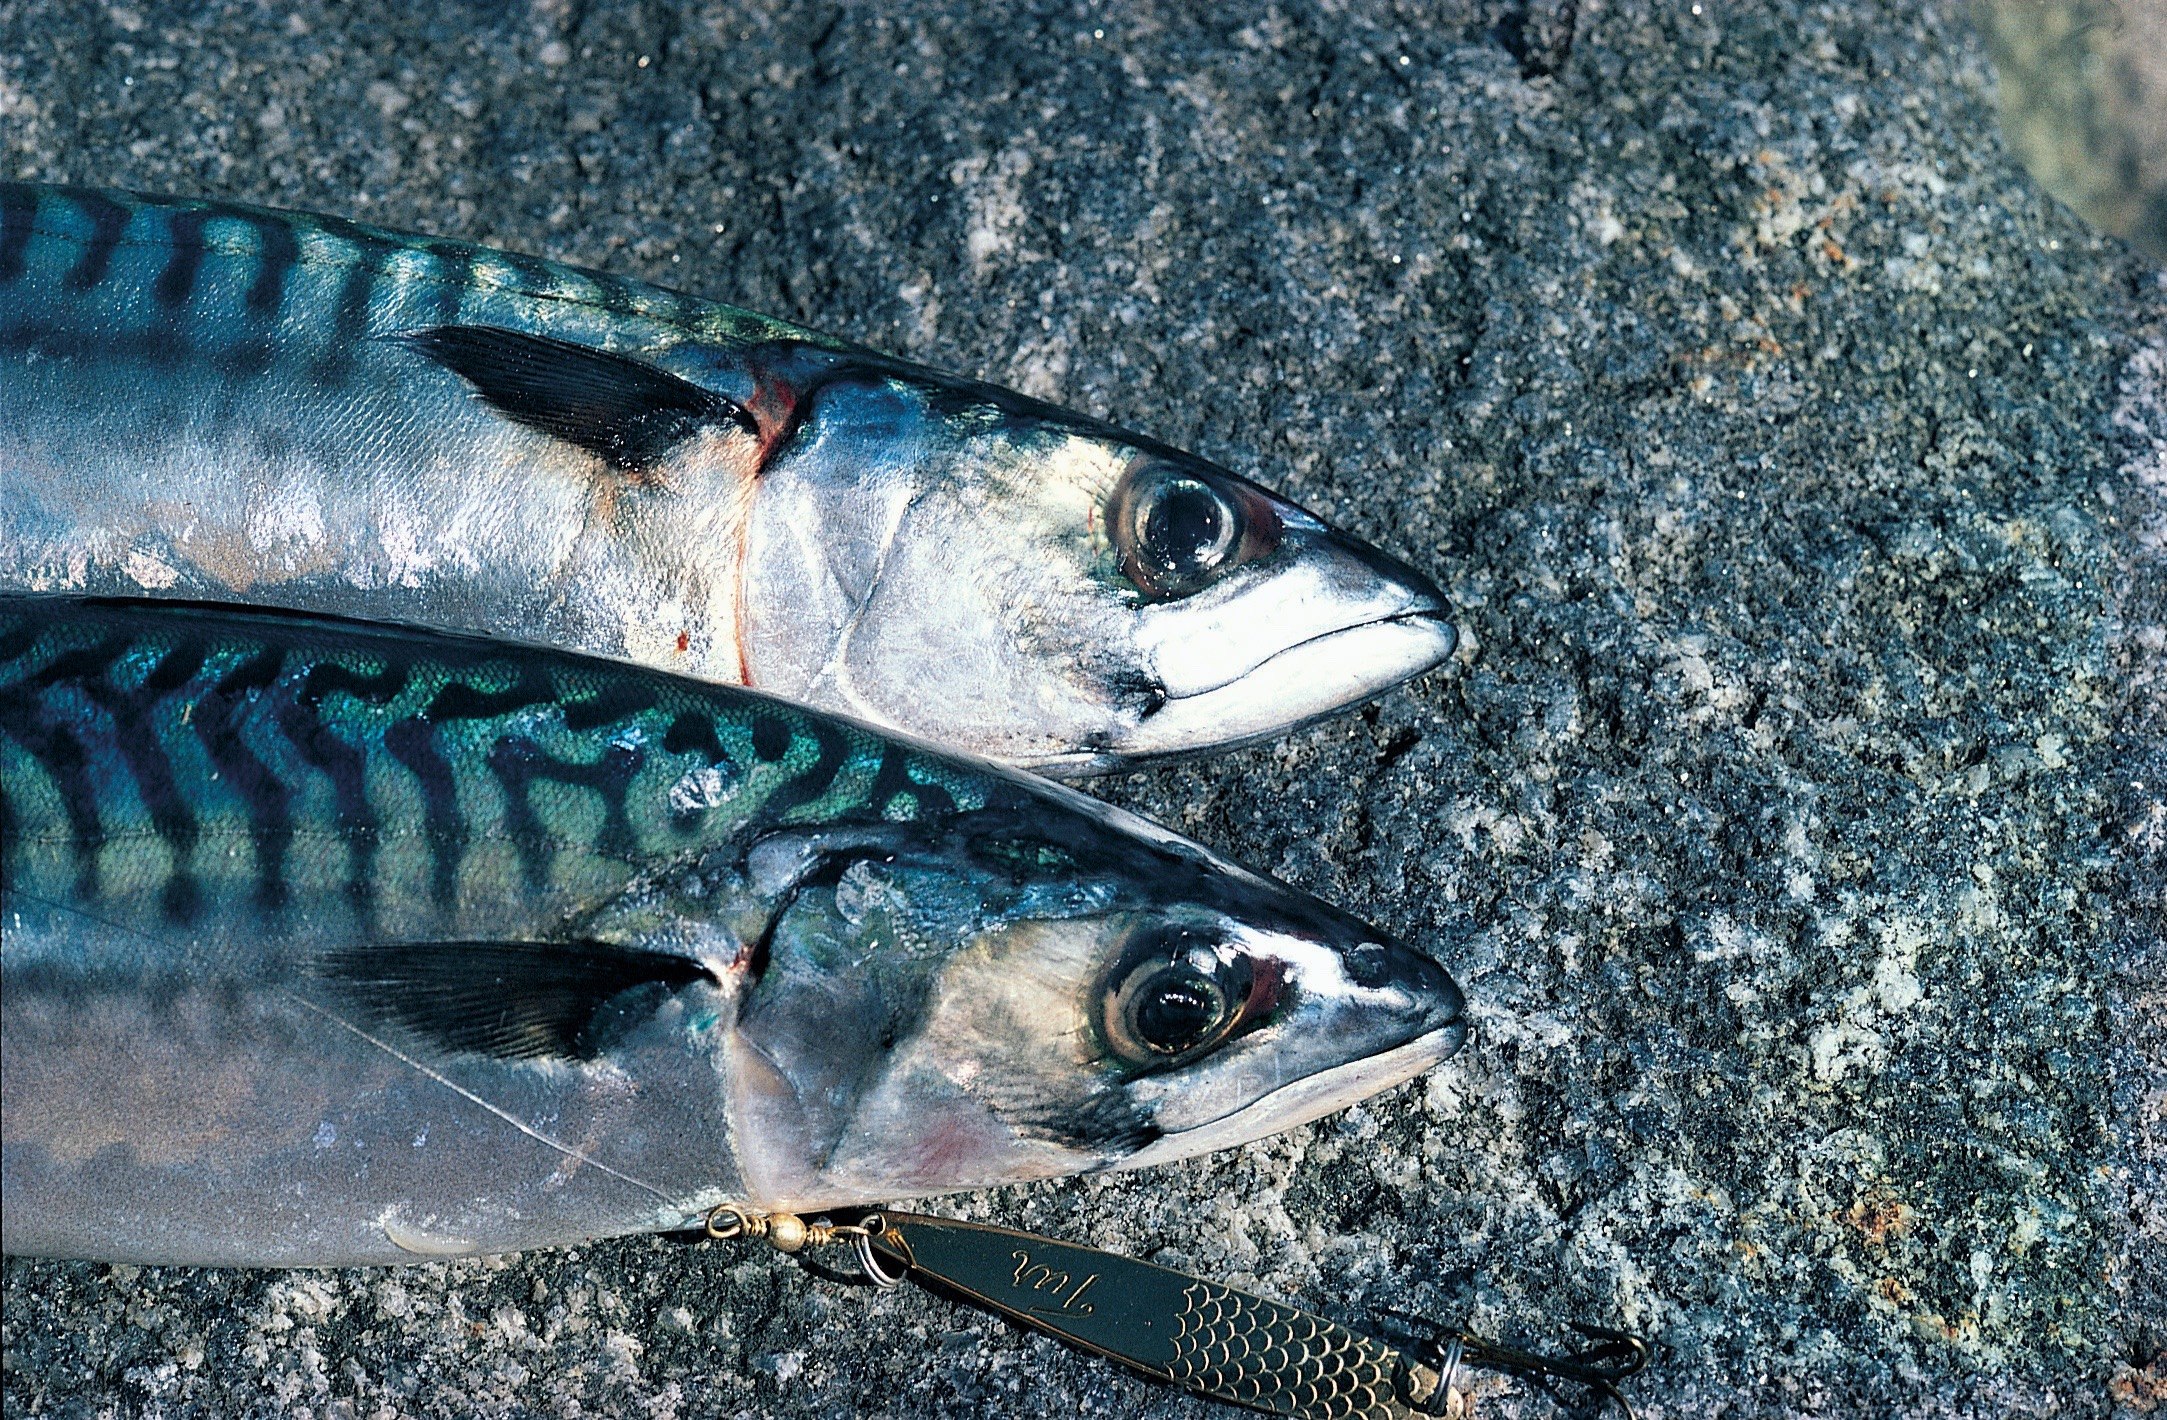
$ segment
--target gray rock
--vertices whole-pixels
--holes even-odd
[[[1386,1304],[1536,1342],[1577,1318],[1640,1328],[1663,1352],[1634,1393],[1644,1416],[2148,1414],[2167,1392],[2167,1001],[2158,907],[2166,892],[2167,296],[2159,276],[2044,197],[2004,156],[1983,51],[1952,4],[1908,0],[1504,0],[1213,7],[532,3],[108,5],[0,2],[0,134],[15,174],[298,205],[542,252],[690,287],[1100,412],[1259,475],[1447,580],[1469,633],[1454,671],[1280,743],[1102,785],[1103,791],[1402,930],[1454,964],[1479,1013],[1468,1051],[1427,1079],[1288,1137],[1170,1169],[957,1200],[964,1213],[1133,1250],[1351,1318]],[[754,1252],[641,1240],[389,1273],[243,1274],[9,1261],[4,1277],[7,1415],[1196,1415],[1219,1413],[910,1290],[877,1296]],[[1482,1415],[1559,1414],[1542,1392],[1489,1380]]]

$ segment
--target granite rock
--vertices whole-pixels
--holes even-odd
[[[2161,275],[2042,195],[2002,149],[1985,51],[1950,0],[1353,0],[1248,6],[621,4],[0,1],[0,141],[10,175],[263,201],[502,244],[681,285],[1080,406],[1255,474],[1442,577],[1466,633],[1455,666],[1354,715],[1239,754],[1101,782],[1098,790],[1373,917],[1447,960],[1474,1002],[1470,1046],[1434,1075],[1292,1135],[1168,1169],[950,1200],[962,1214],[1120,1247],[1354,1320],[1388,1305],[1539,1343],[1576,1318],[1641,1329],[1661,1354],[1632,1392],[1643,1416],[2144,1415],[2167,1403],[2167,968],[2158,910],[2167,888],[2167,293]],[[909,1290],[879,1294],[756,1251],[648,1239],[402,1271],[263,1274],[8,1261],[3,1402],[7,1416],[1201,1416],[1221,1412]],[[1587,1414],[1586,1404],[1494,1377],[1478,1388],[1478,1415]]]

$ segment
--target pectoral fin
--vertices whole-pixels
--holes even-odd
[[[448,1053],[485,1055],[506,1060],[593,1060],[617,1034],[649,1018],[671,994],[713,974],[701,963],[687,958],[593,942],[430,942],[348,948],[327,957],[317,971],[346,1001],[375,1018],[390,1020]]]
[[[731,400],[637,359],[538,335],[491,326],[436,326],[401,332],[386,337],[460,376],[486,404],[509,419],[590,451],[626,473],[647,473],[703,428],[734,423],[754,434],[758,432],[752,417]]]

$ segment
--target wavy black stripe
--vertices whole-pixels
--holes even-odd
[[[891,801],[899,795],[910,793],[913,811],[918,805],[916,791],[919,787],[909,776],[907,770],[907,754],[900,746],[888,744],[883,747],[882,757],[867,796],[868,805],[875,813],[884,815]]]
[[[18,659],[26,654],[38,643],[39,632],[36,626],[26,621],[0,632],[0,666]]]
[[[415,777],[424,801],[426,840],[432,859],[432,896],[438,907],[448,910],[455,902],[458,872],[471,837],[457,804],[456,784],[452,769],[435,744],[435,727],[422,717],[411,717],[394,722],[384,733],[385,749]]]
[[[0,734],[5,734],[40,765],[58,793],[68,820],[76,870],[73,893],[82,900],[94,899],[101,891],[99,856],[106,839],[98,809],[96,788],[89,772],[89,757],[80,740],[70,729],[47,718],[25,687],[0,687]]]
[[[795,809],[817,800],[826,794],[847,760],[848,744],[843,733],[833,726],[817,721],[809,721],[809,730],[819,750],[813,762],[776,789],[762,806],[762,815],[771,821],[778,820]]]
[[[697,330],[701,328],[712,304],[704,298],[670,288],[661,288],[668,299],[668,323],[686,330]]]
[[[0,183],[0,282],[12,282],[22,277],[27,268],[27,251],[35,226],[39,200],[35,189],[19,183]]]
[[[375,862],[380,840],[380,822],[367,793],[366,762],[361,752],[336,732],[320,709],[325,692],[320,681],[332,680],[331,671],[368,683],[342,667],[325,662],[312,668],[297,698],[277,701],[275,723],[298,757],[326,778],[332,791],[334,824],[347,849],[346,891],[362,921],[373,924],[375,904]],[[399,688],[405,684],[404,668],[396,668]],[[396,687],[384,699],[397,696]]]
[[[611,682],[595,695],[584,699],[566,701],[562,707],[566,729],[576,732],[584,732],[623,721],[650,710],[658,703],[659,694],[653,685],[642,680],[626,679]]]
[[[314,372],[319,382],[329,385],[341,384],[350,372],[356,355],[356,344],[368,336],[379,283],[393,254],[401,248],[395,242],[341,218],[322,217],[313,219],[321,231],[348,244],[353,254],[333,305],[332,330],[327,353]]]
[[[230,790],[240,798],[249,812],[255,854],[256,904],[268,911],[282,910],[287,902],[286,860],[294,832],[291,789],[246,745],[242,729],[256,700],[279,678],[285,658],[282,651],[272,647],[254,654],[226,674],[195,702],[191,721],[204,748]]]
[[[304,679],[298,699],[312,710],[319,710],[329,696],[336,694],[350,695],[369,704],[380,706],[387,705],[398,697],[410,683],[411,669],[406,664],[390,663],[376,673],[366,675],[340,663],[325,661],[312,666]]]
[[[42,666],[24,675],[23,684],[30,687],[45,688],[103,677],[131,647],[131,641],[124,635],[112,635],[92,644],[75,646],[60,652]]]
[[[687,711],[677,715],[665,731],[663,746],[666,752],[677,754],[698,751],[712,764],[725,764],[735,768],[734,761],[721,745],[713,719],[704,713]]]
[[[198,209],[182,209],[166,217],[169,238],[167,263],[152,286],[153,296],[159,305],[169,310],[176,310],[186,305],[194,290],[206,248],[205,228],[210,214]]]
[[[943,786],[913,780],[911,790],[917,801],[919,819],[950,819],[957,814],[958,808],[952,795]]]
[[[638,288],[627,278],[604,272],[587,272],[595,287],[595,303],[600,309],[621,317],[638,317],[641,313]]]
[[[555,271],[548,262],[530,255],[509,251],[492,253],[495,259],[512,269],[518,276],[517,288],[524,294],[548,296],[557,291],[559,280]]]
[[[121,690],[108,679],[109,671],[133,645],[128,637],[118,635],[64,652],[24,679],[24,687],[72,687],[111,718],[114,728],[113,745],[132,778],[155,831],[168,847],[173,861],[164,891],[167,916],[180,921],[191,920],[200,904],[191,864],[199,827],[180,790],[150,717],[159,702],[179,687],[169,666],[189,663],[190,652],[170,651],[136,691]],[[82,788],[94,810],[95,798],[86,771]],[[79,740],[71,753],[81,756]]]
[[[794,737],[789,724],[778,715],[758,715],[752,724],[752,743],[755,756],[761,761],[771,763],[780,761],[787,756]]]
[[[368,335],[375,289],[390,255],[389,248],[359,248],[344,278],[334,307],[333,331],[341,347]],[[350,352],[340,351],[350,359]]]
[[[530,886],[538,890],[545,886],[554,844],[534,811],[530,796],[531,786],[540,779],[593,790],[603,799],[606,818],[595,845],[602,852],[629,859],[635,849],[626,809],[627,792],[646,756],[636,747],[611,744],[593,764],[577,764],[558,759],[524,736],[508,736],[493,747],[488,762],[506,792],[506,827],[518,851]]]
[[[726,783],[737,780],[740,772],[737,762],[721,745],[713,718],[703,713],[689,710],[675,716],[665,731],[662,748],[669,754],[695,753],[709,766],[722,774]],[[676,832],[688,834],[696,830],[705,818],[708,806],[700,801],[680,802],[673,794],[669,822]]]
[[[75,204],[92,226],[92,232],[76,264],[65,277],[65,285],[76,291],[88,291],[104,280],[129,220],[129,211],[125,206],[99,193],[70,189],[62,194]]]
[[[206,658],[206,650],[198,643],[185,643],[170,650],[146,676],[137,691],[151,703],[164,698],[188,684],[200,670]]]
[[[300,249],[297,237],[288,221],[268,214],[250,213],[245,216],[258,233],[259,241],[256,274],[244,299],[245,311],[261,320],[274,318],[282,306],[286,282],[300,260]]]
[[[167,918],[180,923],[193,920],[200,907],[200,893],[192,860],[201,833],[197,819],[177,781],[174,770],[153,718],[160,703],[181,688],[201,663],[201,652],[190,647],[170,651],[136,692],[124,691],[101,674],[77,677],[74,683],[83,694],[113,718],[116,748],[128,768],[154,829],[170,850],[172,860],[163,897]]]
[[[545,676],[530,666],[522,666],[514,684],[501,690],[482,690],[464,681],[451,681],[440,690],[423,713],[425,718],[434,723],[496,718],[555,698],[556,692]]]
[[[885,816],[892,802],[899,796],[909,796],[914,817],[921,819],[943,819],[955,816],[956,806],[953,797],[941,785],[922,782],[910,774],[911,755],[901,747],[891,744],[885,747],[880,765],[867,796],[869,805],[875,813]]]
[[[473,248],[463,243],[443,241],[428,243],[424,248],[435,261],[439,283],[433,295],[434,305],[433,317],[427,324],[442,326],[458,322],[467,289],[471,283],[475,254]]]
[[[15,844],[20,840],[20,832],[4,778],[0,778],[0,904],[12,887],[12,876],[16,855]]]

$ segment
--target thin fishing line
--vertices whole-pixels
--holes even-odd
[[[533,1128],[512,1114],[362,1029],[343,1017],[291,992],[280,992],[295,1002],[351,1032],[370,1044],[500,1119],[524,1134],[572,1159],[648,1192],[667,1205],[678,1201],[656,1187],[606,1164]]]

